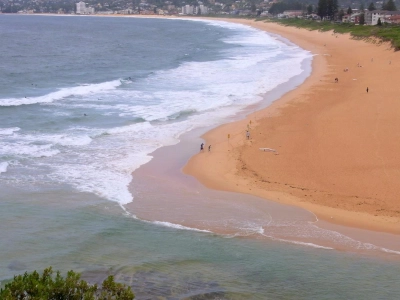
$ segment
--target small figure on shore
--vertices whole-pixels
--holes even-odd
[[[211,149],[211,145],[208,146],[208,150],[210,153]]]
[[[205,150],[204,149],[204,143],[201,143],[200,150],[201,151]]]
[[[390,59],[389,64],[391,64],[391,60]]]
[[[86,112],[85,114],[84,112],[84,116],[87,116]]]
[[[249,139],[250,137],[250,133],[247,129],[246,134],[246,138]]]
[[[335,78],[335,83],[338,83],[338,78]]]
[[[371,62],[373,62],[373,58],[371,58]]]
[[[368,93],[369,89],[367,86],[366,92]]]

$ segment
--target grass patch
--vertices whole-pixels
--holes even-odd
[[[317,22],[317,21],[292,18],[290,19],[263,19],[263,21],[273,22],[288,26],[293,26],[299,28],[304,28],[309,30],[328,31],[332,30],[336,33],[350,33],[353,38],[367,40],[375,40],[377,39],[383,42],[390,42],[396,52],[400,50],[400,26],[396,25],[387,24],[380,26],[363,26],[350,23],[342,23],[338,24],[328,21]]]

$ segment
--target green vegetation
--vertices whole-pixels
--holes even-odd
[[[396,11],[397,9],[395,4],[393,0],[389,0],[386,4],[385,1],[382,6],[382,9],[385,10],[392,11]]]
[[[372,2],[371,2],[368,7],[369,12],[370,11],[372,11],[376,10],[375,4]]]
[[[332,21],[335,15],[338,11],[338,0],[319,0],[318,4],[317,13],[321,18],[325,18],[328,17],[332,19]]]
[[[341,23],[339,24],[328,21],[317,22],[313,20],[309,20],[294,18],[288,19],[270,19],[267,21],[276,22],[286,26],[292,26],[300,28],[305,28],[309,30],[329,31],[332,30],[336,33],[350,33],[354,38],[374,41],[378,40],[383,42],[387,41],[391,42],[392,45],[396,51],[400,50],[400,26],[396,25],[387,24],[383,24],[380,26],[365,26],[357,25],[350,23]]]
[[[286,10],[302,10],[303,8],[303,4],[299,2],[284,2],[280,1],[280,2],[273,3],[269,9],[268,10],[269,13],[273,15],[278,15],[276,14],[282,13]],[[311,8],[312,10],[312,5]]]
[[[44,270],[42,276],[35,271],[32,273],[26,273],[23,275],[14,276],[14,280],[5,285],[4,289],[0,289],[0,299],[5,300],[50,300],[54,299],[61,300],[93,300],[97,299],[106,300],[131,300],[136,298],[130,288],[122,284],[114,282],[113,276],[109,276],[102,284],[102,288],[98,289],[97,285],[90,285],[85,281],[80,279],[80,274],[69,271],[66,278],[63,278],[58,271],[54,277],[51,267]]]

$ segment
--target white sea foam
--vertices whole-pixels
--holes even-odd
[[[10,128],[0,128],[0,135],[10,135],[17,131],[21,130],[20,129],[19,127],[14,127]]]
[[[7,156],[15,156],[19,158],[24,158],[31,157],[36,158],[53,156],[61,152],[57,149],[53,149],[53,144],[48,144],[40,145],[32,144],[20,141],[16,142],[0,142],[0,155]]]
[[[151,160],[149,153],[164,145],[169,145],[179,142],[173,134],[180,134],[182,130],[190,129],[175,123],[166,124],[161,127],[155,127],[148,123],[137,123],[126,126],[114,128],[106,131],[107,135],[101,135],[94,139],[91,143],[78,148],[79,149],[70,148],[65,151],[65,155],[72,156],[79,150],[79,156],[74,161],[66,161],[60,158],[53,161],[53,173],[48,175],[56,181],[67,182],[72,185],[77,189],[81,191],[93,193],[103,198],[123,204],[128,203],[132,201],[132,196],[128,189],[128,186],[131,180],[131,174],[135,169]]]
[[[397,251],[385,248],[380,248],[380,250],[387,253],[392,254],[400,255],[400,251]]]
[[[21,140],[30,141],[35,141],[48,142],[52,144],[52,145],[73,146],[81,146],[90,144],[92,140],[89,136],[85,135],[67,135],[61,134],[57,135],[45,134],[39,134],[37,135],[27,135],[21,136]]]
[[[114,81],[63,89],[47,95],[30,99],[0,99],[0,105],[16,105],[36,103],[50,103],[56,100],[65,99],[65,101],[57,101],[46,107],[57,116],[57,123],[65,117],[74,126],[61,133],[18,133],[16,141],[4,141],[7,145],[8,156],[13,153],[17,156],[38,157],[40,153],[50,155],[46,161],[41,160],[42,164],[47,163],[51,170],[47,176],[55,181],[68,184],[80,191],[89,192],[122,204],[132,201],[132,196],[128,189],[132,171],[151,160],[150,153],[160,147],[178,143],[180,135],[194,128],[220,124],[246,107],[263,99],[259,95],[268,91],[302,72],[301,63],[304,59],[311,56],[308,52],[283,44],[264,32],[245,26],[224,22],[206,21],[213,26],[220,26],[235,30],[235,35],[223,41],[231,45],[235,44],[241,47],[231,47],[223,52],[220,60],[183,62],[174,69],[159,70],[120,89],[120,81]],[[81,117],[83,110],[90,117],[71,120],[76,111]],[[103,120],[114,126],[102,128]],[[11,149],[11,143],[21,150]]]
[[[150,222],[150,223],[161,226],[166,227],[183,230],[195,231],[198,232],[211,233],[211,231],[194,228],[181,225],[168,222],[162,221],[154,221]]]
[[[333,250],[335,248],[329,247],[327,247],[319,245],[312,243],[301,242],[297,241],[293,241],[281,239],[278,239],[281,241],[290,243],[299,245],[311,247],[321,249],[329,250]]]
[[[299,245],[304,246],[316,248],[321,249],[329,250],[333,250],[334,248],[324,246],[312,243],[306,242],[297,241],[293,240],[279,238],[268,235],[264,235],[264,234],[262,235],[270,239],[283,242]]]
[[[7,170],[9,164],[6,162],[0,162],[0,173],[4,173],[8,171]]]
[[[115,80],[113,81],[96,84],[83,85],[79,86],[59,89],[59,90],[45,95],[36,97],[14,98],[10,98],[0,99],[0,106],[15,106],[32,104],[41,103],[50,103],[54,101],[59,100],[71,96],[83,96],[87,95],[91,93],[96,93],[111,90],[116,88],[121,84],[120,80]]]
[[[144,222],[149,223],[160,226],[172,228],[182,230],[186,230],[200,232],[208,233],[212,233],[211,231],[185,226],[179,224],[175,224],[170,222],[162,221],[151,221],[139,219],[138,217],[127,210],[124,205],[121,205],[121,207],[124,211],[126,215],[131,217],[137,220],[140,220]]]
[[[132,201],[132,196],[127,187],[131,180],[130,174],[121,172],[112,171],[111,167],[108,165],[113,163],[106,160],[104,162],[104,166],[89,164],[80,164],[76,165],[72,163],[60,163],[60,165],[55,167],[53,173],[47,176],[55,180],[61,180],[62,182],[66,182],[73,186],[78,190],[82,192],[86,192],[94,194],[102,198],[117,202],[122,205],[126,204]]]
[[[107,130],[106,133],[111,134],[121,134],[128,133],[132,134],[137,132],[141,132],[149,130],[154,127],[150,124],[151,123],[145,122],[141,123],[137,123],[125,126],[112,128]]]

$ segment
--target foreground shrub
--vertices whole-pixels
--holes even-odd
[[[43,271],[42,275],[35,271],[32,273],[26,273],[23,275],[14,276],[12,281],[5,285],[4,289],[0,289],[0,299],[3,300],[78,300],[131,300],[135,298],[131,288],[119,283],[115,282],[113,276],[109,276],[102,284],[100,289],[96,285],[91,285],[80,278],[80,274],[72,271],[68,272],[66,278],[61,277],[59,270],[54,277],[51,266]]]

